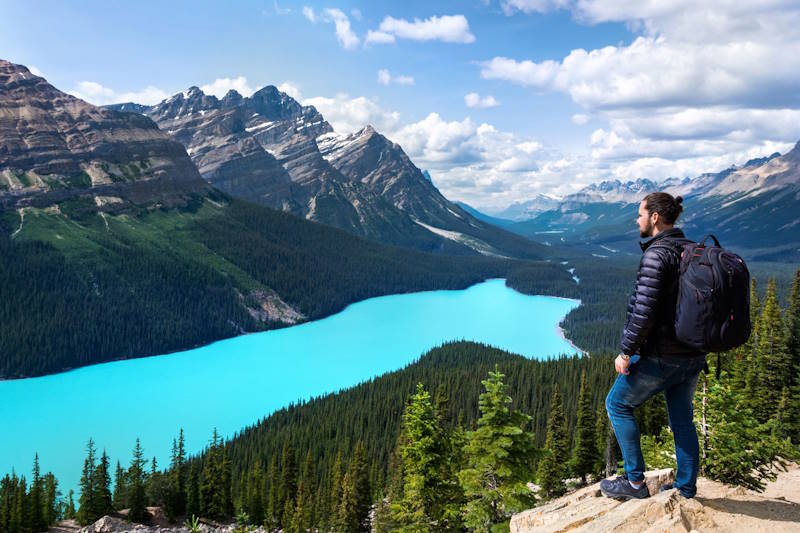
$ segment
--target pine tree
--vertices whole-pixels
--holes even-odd
[[[112,497],[112,503],[115,510],[121,510],[127,507],[127,483],[126,474],[118,459],[116,466],[114,485],[114,489]]]
[[[133,455],[127,475],[129,484],[128,495],[129,512],[128,519],[133,522],[143,522],[147,517],[147,512],[146,477],[144,453],[140,443],[140,439],[137,438],[133,451]]]
[[[169,503],[167,507],[167,513],[170,518],[174,518],[184,514],[186,505],[186,470],[185,466],[186,456],[183,430],[181,427],[177,441],[173,440],[173,447],[171,457],[170,468],[168,476],[168,497]]]
[[[264,476],[260,462],[256,462],[249,472],[247,478],[246,489],[244,492],[244,501],[242,506],[250,517],[254,524],[262,524],[265,519],[265,508],[264,510],[265,496],[263,491],[264,485]]]
[[[74,499],[74,491],[71,489],[69,489],[66,507],[64,513],[64,519],[72,519],[76,517],[77,513],[75,508]]]
[[[782,388],[790,382],[791,370],[791,358],[786,348],[786,332],[780,312],[777,296],[776,284],[774,279],[770,279],[761,316],[758,325],[758,335],[756,348],[757,360],[757,370],[759,374],[757,394],[756,415],[760,422],[764,422],[776,414]]]
[[[79,508],[76,516],[78,521],[81,525],[85,525],[95,522],[99,517],[94,513],[97,506],[94,500],[95,494],[94,488],[95,484],[95,479],[96,461],[95,457],[96,451],[93,439],[90,438],[87,444],[87,454],[79,484],[81,493],[79,500]]]
[[[703,447],[705,455],[702,466],[704,474],[710,478],[727,484],[741,486],[758,491],[763,491],[767,480],[775,480],[778,471],[784,469],[784,457],[790,457],[792,453],[789,443],[777,437],[777,424],[775,418],[761,424],[754,413],[744,400],[743,395],[728,384],[723,373],[722,379],[718,382],[711,377],[706,377],[709,384],[706,395],[707,409],[695,409],[696,416],[706,416]],[[701,401],[702,391],[698,390],[695,402]]]
[[[568,458],[568,447],[566,425],[561,397],[558,392],[558,386],[555,385],[551,403],[547,434],[545,444],[545,456],[540,460],[537,475],[541,493],[548,498],[558,497],[566,491],[564,480],[566,472],[564,466]]]
[[[44,514],[44,492],[43,481],[40,472],[38,453],[34,457],[33,474],[29,496],[28,523],[31,530],[35,532],[47,531],[48,523]]]
[[[200,517],[201,513],[200,486],[197,466],[194,460],[190,465],[186,489],[186,517]]]
[[[796,445],[800,444],[800,268],[795,274],[789,300],[789,306],[786,312],[786,339],[787,351],[791,359],[791,376],[788,393],[785,417],[786,430],[792,441]]]
[[[460,496],[454,489],[458,487],[449,462],[449,449],[447,436],[423,386],[420,382],[404,413],[403,422],[404,441],[400,451],[403,461],[404,483],[403,498],[392,502],[392,517],[398,531],[444,531],[458,528]],[[445,396],[441,387],[438,394],[438,413],[444,413]]]
[[[110,489],[111,481],[109,466],[109,458],[104,450],[96,469],[95,474],[92,480],[92,486],[94,510],[94,515],[99,518],[113,512],[112,498]]]
[[[45,499],[45,507],[44,516],[46,525],[54,524],[59,518],[60,508],[60,497],[61,493],[58,488],[58,482],[54,475],[50,472],[44,475]]]
[[[278,459],[276,454],[272,454],[267,474],[267,485],[268,483],[266,517],[265,521],[271,529],[279,527],[280,508],[279,485],[280,484],[279,475]]]
[[[532,464],[538,453],[534,445],[533,435],[524,430],[531,419],[527,414],[511,409],[512,400],[507,393],[508,388],[503,382],[504,376],[496,365],[494,372],[489,372],[489,377],[481,382],[485,390],[479,397],[480,417],[477,422],[477,429],[467,433],[466,466],[458,475],[466,500],[464,508],[464,522],[468,529],[483,532],[508,529],[508,523],[512,514],[532,506],[535,500],[533,493],[528,489],[527,484],[533,477]]]
[[[581,478],[582,483],[586,484],[586,476],[592,472],[597,459],[597,454],[595,438],[595,418],[591,406],[591,398],[586,379],[585,370],[581,376],[581,382],[578,403],[577,420],[574,432],[574,441],[570,466],[572,473]]]
[[[220,520],[232,516],[233,512],[230,464],[216,429],[214,428],[212,439],[206,454],[205,460],[203,464],[202,479],[200,490],[204,516]]]
[[[735,355],[734,359],[733,372],[731,378],[735,387],[740,390],[750,388],[750,393],[755,394],[755,389],[753,380],[756,361],[756,355],[755,348],[757,343],[758,331],[758,320],[761,308],[757,288],[756,279],[752,277],[750,291],[750,311],[751,333],[745,344],[734,350]]]
[[[296,497],[297,489],[297,464],[294,449],[289,438],[285,439],[281,454],[279,493],[278,508],[282,510],[279,516],[279,521],[281,525],[285,526],[290,523],[295,506],[294,498]],[[286,509],[291,509],[291,512],[287,515],[282,512]]]
[[[338,511],[336,532],[352,533],[370,530],[369,515],[371,504],[371,493],[369,483],[366,451],[362,442],[358,441],[342,482],[342,495]]]

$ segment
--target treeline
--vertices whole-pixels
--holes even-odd
[[[463,288],[490,277],[502,277],[513,262],[483,257],[453,257],[382,245],[352,236],[346,232],[234,200],[222,208],[207,205],[138,215],[94,215],[74,220],[60,214],[28,211],[22,232],[12,239],[10,235],[20,224],[16,212],[0,212],[0,378],[28,377],[115,359],[165,353],[279,325],[256,321],[245,306],[250,291],[271,289],[311,320],[342,310],[347,304],[369,297],[422,290]]]
[[[34,459],[30,486],[27,482],[25,476],[19,476],[15,473],[7,474],[0,481],[0,531],[7,533],[31,533],[46,532],[49,526],[70,511],[66,507],[71,504],[71,493],[69,502],[62,502],[57,480],[51,472],[41,475],[39,465],[38,454]]]

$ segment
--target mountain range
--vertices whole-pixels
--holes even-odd
[[[202,175],[211,185],[231,195],[385,243],[450,254],[480,254],[509,257],[540,258],[550,253],[545,247],[480,220],[445,198],[426,175],[415,166],[400,146],[368,126],[349,134],[338,134],[313,106],[304,106],[273,86],[265,86],[247,98],[232,90],[220,99],[194,86],[151,107],[130,103],[108,106],[114,110],[142,113],[151,118],[164,131],[183,144]]]
[[[767,157],[753,159],[740,166],[733,166],[716,173],[708,173],[692,178],[672,178],[659,182],[643,179],[632,181],[611,180],[593,184],[561,199],[555,207],[541,211],[524,221],[512,221],[503,225],[511,231],[537,239],[558,236],[561,243],[588,246],[599,256],[621,252],[640,253],[636,245],[638,230],[634,222],[640,201],[646,194],[660,190],[684,197],[684,212],[678,222],[690,238],[700,239],[708,233],[717,236],[724,246],[732,247],[751,259],[771,261],[800,261],[800,212],[797,207],[800,196],[800,142],[793,149],[784,154],[774,153]]]
[[[0,60],[0,378],[33,376],[115,359],[144,356],[185,349],[230,336],[289,325],[326,316],[364,298],[410,291],[463,288],[490,277],[504,277],[521,263],[493,256],[503,243],[516,243],[521,255],[535,255],[536,245],[515,234],[489,244],[476,238],[469,246],[439,236],[411,218],[424,216],[429,203],[404,197],[403,178],[385,181],[361,165],[373,141],[388,150],[399,150],[369,131],[359,138],[328,139],[321,152],[315,139],[330,129],[312,109],[296,106],[271,89],[263,92],[250,104],[280,122],[299,124],[296,114],[307,117],[315,133],[308,138],[288,132],[273,148],[288,151],[279,161],[247,134],[215,137],[208,144],[190,144],[207,155],[198,160],[205,175],[216,175],[220,186],[234,188],[236,164],[265,173],[243,173],[242,181],[263,191],[262,198],[275,199],[257,178],[274,171],[274,183],[301,196],[285,196],[287,206],[307,192],[315,214],[338,210],[348,191],[360,188],[341,181],[342,170],[380,190],[380,197],[415,227],[439,240],[430,243],[438,251],[452,250],[463,255],[434,254],[407,247],[391,246],[286,212],[239,200],[205,180],[182,143],[144,114],[99,108],[62,92],[22,66]],[[236,121],[243,107],[220,109],[210,132]],[[228,151],[244,150],[253,145],[252,153],[223,161]],[[375,168],[408,164],[398,154]],[[504,234],[483,223],[474,223],[487,236]],[[315,168],[331,178],[329,183],[313,173]],[[187,136],[192,130],[180,129],[178,117],[174,126]],[[485,255],[472,248],[486,244]],[[463,213],[465,225],[474,220]]]

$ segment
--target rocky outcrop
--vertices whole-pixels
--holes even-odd
[[[58,90],[41,77],[36,76],[23,66],[0,60],[0,207],[18,208],[30,205],[45,206],[79,195],[114,197],[137,204],[175,205],[184,203],[191,195],[205,192],[210,189],[198,173],[181,144],[159,130],[152,120],[137,114],[119,112],[94,106]]]
[[[777,532],[800,531],[800,470],[795,466],[787,472],[781,474],[776,482],[769,484],[764,494],[730,487],[702,478],[698,480],[698,493],[696,498],[686,499],[675,490],[659,492],[659,487],[666,481],[671,481],[673,477],[671,469],[646,473],[649,491],[654,495],[647,499],[622,502],[603,497],[600,492],[598,483],[579,490],[543,505],[513,516],[510,523],[511,533],[602,532],[669,532],[714,531],[725,532],[754,531]]]

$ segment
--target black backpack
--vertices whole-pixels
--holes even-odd
[[[750,312],[750,276],[748,268],[740,256],[723,248],[715,236],[709,235],[699,242],[683,245],[679,272],[678,291],[674,326],[677,340],[702,352],[720,352],[732,349],[746,343],[751,331]],[[714,241],[714,246],[707,246],[706,241],[709,237]]]

